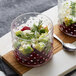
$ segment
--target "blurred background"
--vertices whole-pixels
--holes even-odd
[[[0,0],[0,37],[4,35],[5,34],[10,31],[10,28],[12,20],[18,16],[19,15],[23,13],[31,12],[35,11],[33,12],[40,12],[40,13],[47,10],[52,7],[56,5],[57,5],[57,0]]]

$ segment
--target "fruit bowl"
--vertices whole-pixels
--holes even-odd
[[[33,13],[29,13],[23,14],[19,16],[15,19],[13,21],[11,25],[12,40],[14,52],[15,57],[18,62],[26,66],[30,67],[34,67],[39,66],[43,64],[48,62],[52,57],[53,55],[53,51],[52,53],[53,49],[53,26],[51,21],[47,16],[37,13],[31,12]]]

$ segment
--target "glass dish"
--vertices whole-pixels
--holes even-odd
[[[26,13],[19,16],[15,19],[13,21],[11,25],[12,40],[13,44],[14,54],[17,61],[22,64],[29,67],[34,67],[39,66],[43,64],[48,62],[52,57],[53,55],[53,51],[52,53],[53,49],[53,26],[51,20],[46,16],[38,13],[32,12],[30,13]]]
[[[76,37],[76,0],[58,0],[58,8],[59,22],[60,30],[66,34],[73,37]]]

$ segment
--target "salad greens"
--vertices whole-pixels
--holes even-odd
[[[63,8],[62,8],[64,12],[61,13],[63,13],[62,16],[63,14],[62,18],[63,16],[62,20],[63,18],[62,22],[64,22],[66,26],[70,26],[71,24],[76,23],[76,17],[75,19],[76,15],[76,2],[72,1],[70,2],[68,1],[67,3],[67,0],[65,4],[64,2]]]
[[[50,40],[49,37],[47,36],[48,35],[48,32],[49,30],[48,30],[48,26],[45,27],[42,26],[42,21],[41,20],[39,21],[38,25],[35,24],[33,24],[33,26],[31,28],[27,26],[23,27],[21,30],[19,30],[15,33],[17,37],[22,38],[18,40],[16,43],[14,43],[14,45],[16,49],[18,47],[18,45],[20,45],[19,50],[22,54],[28,54],[34,51],[33,48],[37,49],[39,52],[43,51],[46,46]],[[50,47],[50,44],[49,47]],[[22,43],[20,44],[20,43]],[[35,45],[33,46],[33,45]],[[32,48],[32,47],[34,47]],[[28,41],[27,41],[28,40]]]
[[[71,15],[75,17],[76,17],[76,2],[71,2]]]

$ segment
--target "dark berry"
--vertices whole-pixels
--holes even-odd
[[[30,66],[34,65],[33,66],[42,64],[43,63],[47,62],[52,54],[52,52],[50,52],[47,54],[46,55],[45,51],[40,52],[37,50],[33,48],[35,50],[33,52],[27,55],[25,55],[25,56],[20,53],[19,50],[16,49],[14,52],[16,59],[22,64],[26,66],[27,64],[27,66],[30,65],[28,66],[32,65]],[[51,51],[51,50],[50,49],[50,51]]]
[[[60,25],[61,32],[62,31],[66,34],[73,36],[75,36],[76,38],[76,23],[71,24],[68,26],[67,27],[63,21],[63,24]]]

